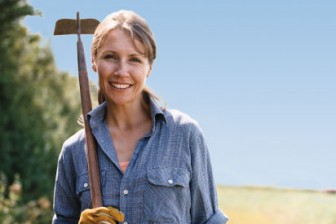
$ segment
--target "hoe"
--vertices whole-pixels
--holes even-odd
[[[79,19],[79,12],[77,12],[77,19],[61,19],[57,21],[55,26],[54,35],[58,35],[77,34],[78,38],[77,43],[77,56],[78,64],[79,82],[83,117],[84,121],[87,156],[90,187],[91,198],[93,207],[102,207],[102,201],[99,170],[96,148],[96,143],[87,120],[86,115],[88,112],[92,110],[92,105],[90,96],[90,92],[86,64],[83,44],[81,40],[80,34],[93,34],[95,30],[99,23],[99,21],[95,19]]]

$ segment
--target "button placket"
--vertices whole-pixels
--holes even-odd
[[[129,184],[127,184],[125,179],[121,181],[120,190],[120,208],[119,208],[121,212],[123,212],[126,216],[125,212],[126,210],[128,197],[126,197],[129,193],[129,191],[127,185]],[[125,223],[127,224],[127,222],[125,221],[120,223]]]

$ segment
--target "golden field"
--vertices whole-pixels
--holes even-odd
[[[220,186],[216,189],[218,193],[219,207],[229,216],[229,220],[228,224],[336,224],[336,193],[334,192],[311,190],[284,189],[267,187],[238,187]]]

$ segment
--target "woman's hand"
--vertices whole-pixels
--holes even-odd
[[[97,207],[99,208],[88,209],[84,210],[81,214],[79,222],[79,224],[115,224],[118,222],[122,222],[124,219],[124,214],[116,209],[117,208],[109,207]]]

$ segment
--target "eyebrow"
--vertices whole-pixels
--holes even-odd
[[[141,56],[146,57],[146,54],[145,53],[137,52],[135,53],[133,53],[128,56]],[[111,50],[107,50],[102,52],[103,53],[109,53],[118,54],[118,52]]]

